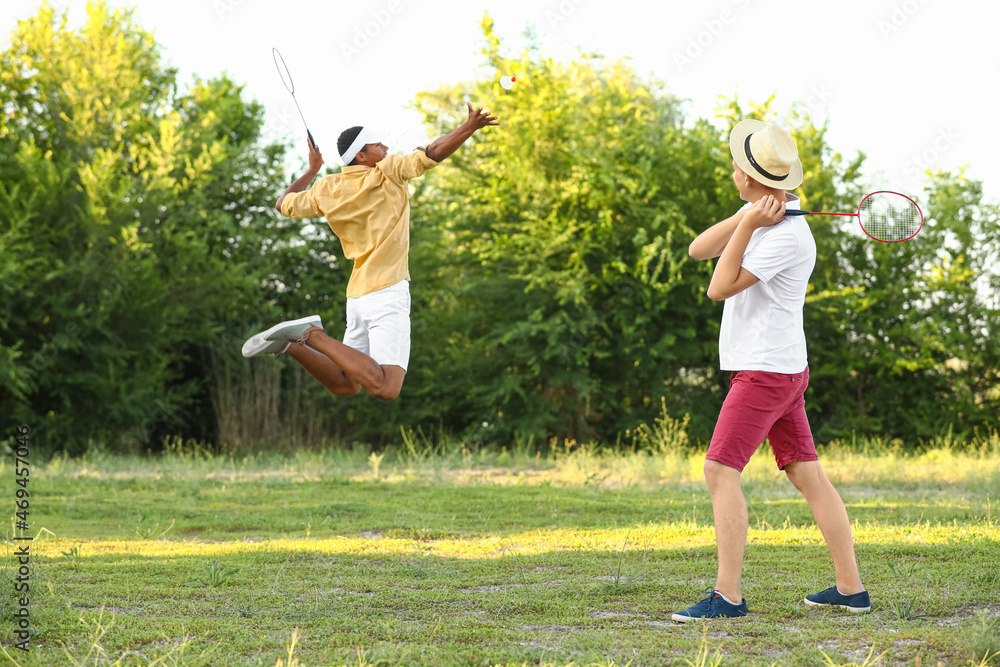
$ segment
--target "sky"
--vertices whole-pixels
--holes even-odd
[[[336,138],[348,126],[376,123],[393,127],[395,149],[409,149],[429,139],[409,104],[418,92],[497,73],[483,73],[479,24],[485,10],[494,18],[496,34],[517,54],[526,27],[533,26],[544,55],[567,60],[582,52],[597,52],[610,59],[628,57],[636,71],[662,80],[667,92],[683,100],[688,116],[713,118],[719,97],[737,94],[743,102],[763,100],[775,93],[778,112],[803,104],[819,122],[829,119],[828,143],[849,157],[862,150],[868,157],[866,176],[873,189],[898,190],[920,198],[927,168],[967,169],[966,175],[983,181],[987,196],[1000,199],[1000,143],[992,126],[1000,105],[1000,51],[994,31],[1000,17],[1000,3],[951,0],[845,0],[821,3],[804,0],[707,0],[700,2],[613,0],[514,0],[486,4],[470,0],[169,0],[112,0],[110,5],[135,7],[135,21],[155,34],[167,63],[179,69],[182,83],[226,73],[266,107],[270,135],[302,142],[302,166],[307,151],[298,111],[275,70],[271,48],[279,47],[295,81],[296,98],[329,164],[336,160]],[[0,37],[5,41],[18,20],[34,15],[40,0],[4,0],[0,16]],[[86,0],[56,0],[50,4],[68,10],[72,26],[84,19]]]

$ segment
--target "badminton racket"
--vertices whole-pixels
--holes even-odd
[[[785,210],[785,216],[814,215],[852,216],[859,218],[861,228],[868,236],[876,240],[889,243],[904,241],[914,237],[922,229],[923,215],[921,210],[914,200],[904,194],[888,191],[878,191],[867,195],[860,203],[857,213],[840,213],[814,212],[798,210]]]
[[[291,95],[306,128],[309,141],[312,146],[316,146],[303,114],[295,96],[295,87],[289,71],[278,49],[275,46],[272,50],[273,58],[278,71],[284,85]]]

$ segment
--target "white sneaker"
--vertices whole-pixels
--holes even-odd
[[[322,328],[321,319],[317,314],[303,318],[282,322],[261,333],[254,335],[245,342],[242,348],[243,356],[249,358],[267,354],[277,355],[282,352],[289,340],[294,340],[300,338],[306,330],[313,326]]]

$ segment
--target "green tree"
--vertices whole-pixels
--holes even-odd
[[[300,256],[292,241],[297,229],[266,212],[281,179],[282,147],[261,145],[262,108],[243,99],[240,88],[224,77],[179,89],[174,71],[163,66],[153,37],[133,23],[130,11],[112,9],[102,2],[90,2],[84,26],[73,32],[48,4],[13,32],[10,47],[1,54],[0,103],[0,245],[4,249],[2,309],[0,313],[0,376],[9,379],[0,390],[4,430],[21,421],[39,429],[51,448],[77,451],[92,440],[115,447],[140,447],[170,432],[208,438],[215,431],[208,389],[209,347],[222,336],[232,346],[234,324],[272,316],[287,286],[273,267],[284,255]]]
[[[657,415],[662,401],[673,415],[692,414],[689,434],[707,440],[727,386],[718,366],[717,336],[722,307],[704,297],[713,263],[690,261],[686,249],[695,235],[742,205],[732,184],[727,138],[730,126],[747,117],[772,119],[772,100],[743,107],[737,99],[724,100],[717,119],[687,118],[660,82],[639,76],[627,63],[584,54],[565,64],[542,56],[533,43],[515,58],[506,56],[486,17],[483,77],[418,96],[417,106],[434,132],[449,132],[462,118],[461,99],[472,99],[499,114],[505,124],[479,134],[441,168],[416,181],[413,199],[413,351],[405,392],[390,405],[365,397],[336,400],[294,365],[242,360],[238,349],[246,336],[280,319],[318,312],[335,331],[343,317],[348,266],[325,223],[284,220],[271,207],[288,179],[282,166],[286,148],[262,141],[263,109],[225,75],[181,88],[151,35],[134,24],[131,13],[91,1],[84,26],[73,32],[49,5],[19,25],[0,61],[0,435],[28,422],[52,448],[79,451],[94,441],[120,449],[154,445],[166,434],[212,440],[231,447],[296,446],[335,437],[350,440],[394,437],[400,426],[438,428],[477,441],[507,442],[513,434],[608,439]],[[959,174],[934,173],[927,180],[925,230],[911,242],[887,245],[866,240],[850,221],[811,219],[819,255],[805,310],[812,376],[808,408],[819,440],[860,432],[916,440],[953,426],[960,431],[999,426],[998,205],[982,201],[982,185]],[[847,158],[833,150],[809,114],[795,110],[783,120],[796,135],[806,174],[803,198],[810,209],[852,210],[866,189],[859,176],[864,155]],[[519,77],[511,92],[494,83],[501,73]]]
[[[664,397],[671,411],[693,413],[693,431],[706,438],[718,405],[704,399],[723,395],[717,367],[718,310],[704,296],[712,265],[689,260],[686,247],[698,232],[739,208],[724,131],[706,119],[685,119],[678,100],[664,91],[661,82],[640,77],[625,61],[611,63],[587,54],[566,65],[540,56],[532,45],[516,58],[505,58],[488,16],[484,21],[486,72],[479,81],[420,95],[417,106],[434,129],[442,132],[456,121],[454,100],[472,99],[499,115],[505,124],[476,138],[474,145],[454,155],[450,166],[431,173],[418,188],[414,210],[415,270],[425,286],[415,307],[415,361],[409,390],[424,398],[428,409],[416,418],[438,418],[450,426],[494,433],[522,432],[583,438],[609,437],[655,416]],[[509,92],[493,83],[501,73],[516,74],[519,83]]]
[[[417,105],[432,128],[443,132],[457,121],[455,100],[472,99],[502,117],[505,125],[483,134],[418,186],[414,210],[415,352],[408,387],[413,422],[436,422],[484,438],[517,431],[553,436],[609,438],[653,416],[663,396],[671,413],[692,412],[692,434],[707,439],[725,391],[725,377],[716,370],[719,306],[703,297],[713,265],[689,261],[685,251],[693,236],[740,206],[732,181],[727,131],[745,117],[773,120],[772,99],[744,109],[736,98],[721,103],[720,123],[684,118],[678,103],[657,81],[640,78],[624,61],[611,63],[587,54],[565,65],[543,57],[531,45],[517,58],[505,58],[488,16],[483,22],[485,70],[480,79],[419,96]],[[995,425],[996,375],[989,370],[995,347],[986,340],[995,329],[995,313],[976,300],[971,283],[992,251],[971,241],[989,237],[996,218],[974,204],[976,189],[946,175],[931,190],[951,192],[951,204],[932,194],[928,228],[915,241],[889,246],[868,241],[852,223],[816,216],[810,219],[819,256],[805,311],[813,377],[809,409],[821,440],[860,431],[915,438],[933,435],[950,422]],[[804,110],[795,107],[782,121],[796,135],[807,179],[801,193],[808,208],[853,211],[867,188],[860,175],[865,156],[844,157],[827,143],[827,124],[818,127]],[[945,239],[968,239],[945,259],[938,250]],[[519,77],[514,90],[504,91],[495,82],[501,73]],[[961,312],[961,325],[942,324]],[[957,199],[968,206],[962,223]]]
[[[975,428],[996,428],[1000,411],[1000,379],[996,371],[1000,357],[1000,312],[995,301],[997,281],[992,258],[997,256],[1000,221],[996,205],[982,201],[981,183],[967,180],[960,174],[936,173],[929,176],[923,199],[925,220],[922,232],[906,243],[884,244],[868,241],[857,232],[842,244],[838,258],[842,266],[839,282],[818,298],[837,310],[828,321],[839,323],[839,354],[819,353],[828,372],[823,417],[829,435],[845,435],[852,431],[898,437],[912,443],[949,431],[967,435]]]
[[[504,58],[488,17],[483,24],[488,69],[517,75],[517,87],[509,93],[493,83],[470,83],[419,96],[417,104],[432,127],[441,132],[456,122],[456,100],[470,98],[500,116],[504,124],[485,133],[450,159],[453,164],[431,173],[418,188],[414,211],[415,271],[428,288],[417,289],[414,392],[429,403],[433,393],[438,416],[451,426],[500,423],[500,431],[607,437],[658,411],[664,392],[682,402],[687,380],[683,369],[704,366],[710,351],[702,333],[713,326],[702,305],[705,270],[687,258],[686,247],[694,235],[692,228],[734,207],[735,195],[718,185],[727,160],[704,136],[714,131],[706,124],[685,128],[678,100],[662,92],[660,83],[643,80],[624,62],[609,63],[588,55],[566,65],[540,56],[530,47],[517,59]]]

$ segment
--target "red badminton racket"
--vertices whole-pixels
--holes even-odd
[[[921,210],[914,200],[904,194],[888,191],[876,191],[866,196],[861,202],[856,213],[835,213],[794,210],[785,210],[785,216],[812,215],[828,215],[857,217],[864,232],[873,239],[886,243],[901,242],[912,238],[922,229],[923,215]]]

